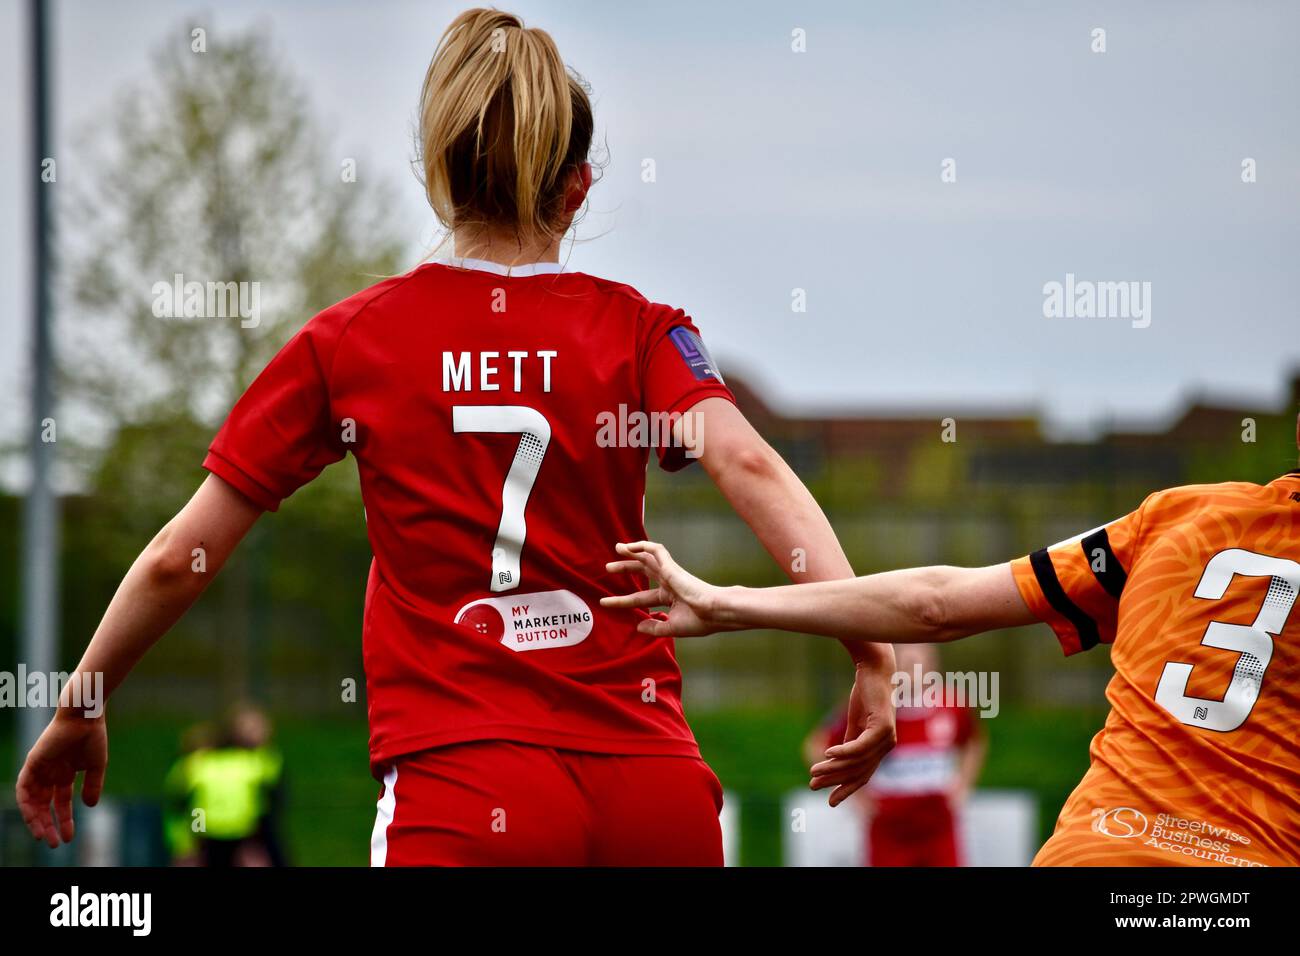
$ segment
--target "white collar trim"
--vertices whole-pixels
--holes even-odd
[[[502,276],[519,277],[559,273],[563,270],[559,262],[543,262],[519,264],[508,266],[496,262],[480,259],[464,257],[452,257],[448,264],[453,267],[487,272]]]

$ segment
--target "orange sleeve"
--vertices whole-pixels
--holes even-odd
[[[1013,561],[1012,568],[1017,587],[1027,606],[1038,619],[1051,626],[1067,655],[1090,649],[1100,643],[1110,643],[1114,640],[1119,604],[1136,551],[1143,510],[1139,509],[1124,517],[1079,536]]]

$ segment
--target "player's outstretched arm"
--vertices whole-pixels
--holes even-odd
[[[1025,625],[1037,621],[1021,597],[1008,563],[983,568],[931,567],[902,570],[849,579],[770,588],[716,587],[681,569],[664,546],[650,541],[618,545],[616,549],[625,559],[609,564],[610,570],[643,572],[659,583],[656,588],[604,600],[610,607],[668,607],[667,620],[648,619],[638,626],[645,633],[661,636],[696,636],[722,630],[774,628],[851,640],[901,643],[949,641],[989,630]]]
[[[91,807],[99,800],[107,762],[107,739],[103,707],[106,700],[145,653],[185,612],[223,565],[263,511],[217,476],[209,476],[191,499],[142,552],[125,576],[60,700],[53,719],[29,753],[18,778],[16,790],[19,808],[30,832],[53,848],[73,838],[72,793],[77,774],[83,771],[82,800]],[[72,687],[102,687],[102,698],[92,701],[72,699]]]
[[[648,575],[659,586],[632,594],[603,599],[601,604],[614,607],[668,607],[667,620],[646,619],[637,626],[642,632],[659,636],[690,636],[725,630],[758,627],[785,629],[840,638],[845,641],[936,642],[950,640],[986,630],[1032,623],[1035,619],[1021,597],[1008,564],[976,569],[936,567],[891,572],[864,577],[772,588],[715,587],[682,570],[663,546],[649,541],[616,546],[623,559],[609,564],[612,572],[633,571]],[[826,760],[811,766],[811,788],[836,787],[830,802],[835,805],[861,786],[863,779],[854,766],[858,756],[852,740],[825,750]],[[850,721],[854,716],[854,704],[851,700]]]

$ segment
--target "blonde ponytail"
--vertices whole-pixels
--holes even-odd
[[[427,71],[421,95],[419,147],[427,198],[440,221],[447,229],[473,224],[513,228],[521,242],[559,237],[567,220],[565,205],[566,172],[587,160],[593,127],[590,102],[581,82],[569,74],[551,37],[540,29],[526,29],[518,16],[490,9],[473,9],[458,16],[443,34]]]

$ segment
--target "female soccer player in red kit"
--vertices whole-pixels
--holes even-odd
[[[356,458],[373,555],[363,628],[373,771],[383,782],[371,852],[372,864],[720,865],[720,789],[685,722],[672,643],[637,634],[644,610],[601,608],[599,600],[623,589],[602,558],[610,542],[644,538],[642,511],[648,451],[644,423],[673,422],[672,441],[657,443],[658,461],[671,472],[696,458],[775,559],[785,566],[797,547],[808,557],[802,581],[851,577],[851,569],[816,501],[737,410],[692,321],[680,310],[649,302],[628,286],[560,268],[559,245],[591,186],[592,109],[582,84],[567,71],[550,36],[498,11],[472,10],[458,17],[443,36],[428,70],[421,97],[420,148],[428,199],[454,241],[456,257],[382,282],[316,315],[290,340],[237,403],[203,461],[211,476],[133,564],[79,665],[78,672],[102,672],[108,694],[194,600],[259,516],[349,452]],[[18,782],[19,803],[30,829],[53,846],[72,837],[72,786],[81,770],[85,803],[98,799],[107,761],[105,722],[64,705],[28,756]],[[857,666],[845,748],[831,775],[837,804],[864,783],[893,742],[889,648],[847,642]],[[193,571],[192,551],[206,551],[206,571]]]

